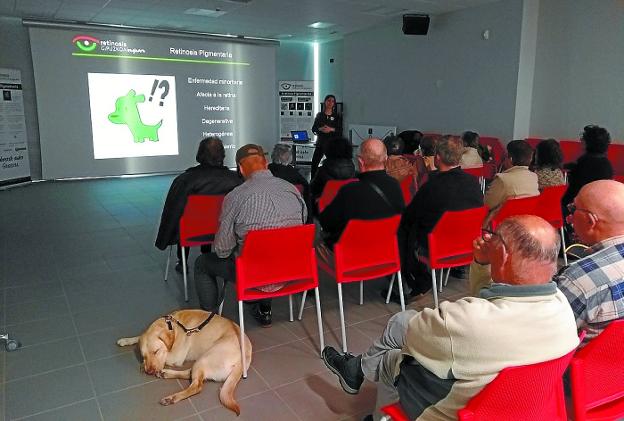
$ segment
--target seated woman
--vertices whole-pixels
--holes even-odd
[[[556,186],[565,184],[564,176],[562,171],[563,157],[559,143],[554,139],[547,139],[540,142],[537,146],[535,152],[533,170],[538,175],[538,186],[540,193],[546,187]]]
[[[344,138],[336,138],[332,141],[326,143],[325,152],[326,159],[323,161],[323,165],[319,168],[311,182],[310,187],[312,198],[316,201],[321,195],[327,181],[334,179],[343,180],[355,177],[355,167],[352,155],[353,149],[348,139]]]
[[[476,132],[467,131],[462,134],[461,138],[465,149],[461,159],[460,164],[461,168],[472,168],[479,167],[483,166],[483,160],[479,152],[479,136]]]
[[[402,139],[398,137],[390,136],[383,140],[386,147],[388,158],[386,162],[386,173],[400,182],[407,177],[417,175],[418,172],[413,161],[404,155],[404,143]]]

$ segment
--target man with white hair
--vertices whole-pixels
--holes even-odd
[[[292,165],[293,161],[293,150],[289,144],[277,143],[274,147],[271,156],[272,163],[268,164],[268,169],[274,176],[282,179],[296,186],[300,190],[305,201],[308,209],[311,209],[310,194],[310,187],[306,178]],[[308,222],[311,222],[311,212],[308,216]]]

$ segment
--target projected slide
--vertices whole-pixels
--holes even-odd
[[[178,155],[177,119],[175,77],[170,76],[88,73],[88,81],[94,156],[95,159],[119,158],[149,156]]]

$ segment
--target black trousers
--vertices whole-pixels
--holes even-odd
[[[320,162],[324,156],[325,150],[325,139],[320,139],[320,137],[317,141],[314,151],[311,164],[311,178],[314,178],[319,166]]]
[[[402,279],[414,293],[424,293],[428,291],[432,288],[431,277],[428,267],[417,259],[417,255],[427,254],[426,249],[417,243],[414,233],[400,226],[397,233],[399,250],[401,263],[401,271]]]
[[[211,244],[206,245],[199,246],[202,254],[209,253],[211,252]],[[178,242],[177,246],[177,250],[176,253],[178,261],[179,262],[181,263],[182,253],[182,248]],[[190,252],[190,247],[186,249],[185,253],[185,257],[188,263],[188,259]]]

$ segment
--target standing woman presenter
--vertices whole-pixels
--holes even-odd
[[[334,138],[342,136],[342,117],[336,113],[336,97],[330,94],[325,97],[322,111],[317,114],[311,131],[317,136],[316,146],[313,155],[311,167],[311,176],[314,177],[318,168],[320,162],[324,154],[324,149],[327,142]]]

